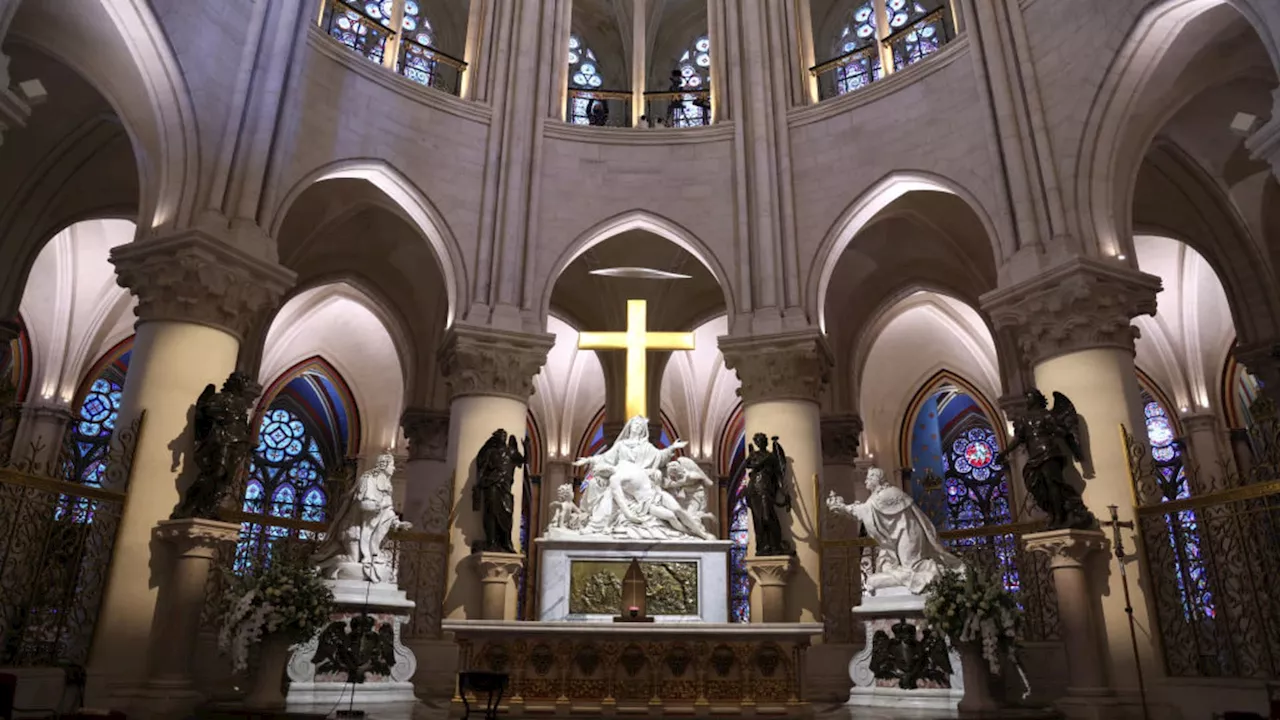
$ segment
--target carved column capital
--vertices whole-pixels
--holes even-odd
[[[788,577],[795,568],[795,557],[790,555],[784,556],[754,557],[745,559],[746,568],[754,581],[764,587],[785,586]]]
[[[445,461],[447,457],[449,422],[449,413],[445,411],[433,410],[421,408],[409,408],[402,414],[401,425],[409,444],[409,460],[422,460]]]
[[[504,583],[508,581],[524,567],[524,556],[517,554],[486,552],[479,552],[473,556],[481,581],[485,583]]]
[[[994,291],[982,296],[982,307],[990,315],[996,329],[1008,329],[1015,333],[1017,345],[1030,363],[1037,364],[1065,354],[1093,348],[1117,348],[1133,352],[1138,330],[1130,323],[1135,316],[1155,314],[1156,295],[1162,287],[1159,278],[1126,268],[1086,258],[1075,258],[1032,279],[1011,287]]]
[[[1043,554],[1049,557],[1050,565],[1052,569],[1067,568],[1082,568],[1087,557],[1095,552],[1105,551],[1109,545],[1104,533],[1098,530],[1061,529],[1024,535],[1025,546],[1029,551]]]
[[[1219,435],[1224,433],[1223,426],[1217,414],[1208,410],[1184,415],[1180,418],[1183,427],[1188,435],[1199,432],[1208,432]]]
[[[113,248],[110,260],[116,268],[118,284],[130,290],[138,301],[136,312],[139,323],[154,321],[174,321],[198,324],[220,329],[243,341],[256,318],[274,309],[282,295],[296,280],[295,274],[282,266],[252,257],[201,231],[192,230],[158,239],[137,241]]]
[[[863,422],[860,416],[852,414],[833,416],[825,416],[821,418],[821,442],[824,465],[855,465],[859,454],[860,436],[863,429]]]
[[[833,356],[824,335],[815,328],[775,335],[742,337],[724,336],[719,339],[719,346],[727,367],[736,372],[741,384],[738,393],[747,404],[779,400],[802,400],[818,402],[833,365]]]
[[[195,518],[160,521],[153,530],[153,536],[157,539],[172,545],[180,557],[191,557],[212,558],[220,544],[235,541],[240,533],[240,524]]]
[[[495,329],[456,325],[447,331],[439,355],[440,368],[452,398],[473,395],[502,396],[526,402],[533,392],[533,379],[546,361],[547,354],[554,344],[554,335],[513,332]]]

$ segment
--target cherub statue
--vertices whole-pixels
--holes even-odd
[[[1044,394],[1034,388],[1026,392],[1026,410],[1014,423],[1014,437],[1006,449],[995,458],[996,463],[1005,465],[1007,454],[1020,447],[1026,447],[1028,457],[1023,469],[1024,484],[1037,506],[1049,515],[1049,529],[1092,529],[1098,526],[1097,518],[1085,507],[1080,492],[1065,479],[1064,471],[1074,461],[1085,461],[1079,438],[1079,417],[1071,401],[1060,392],[1053,392],[1054,406],[1050,410]]]
[[[785,485],[787,466],[786,454],[775,435],[772,439],[772,450],[769,449],[769,438],[762,432],[753,435],[753,446],[744,464],[749,471],[747,491],[747,498],[755,533],[756,557],[787,555],[792,551],[790,545],[784,538],[778,508],[791,512],[791,497]]]
[[[552,512],[552,516],[549,524],[549,528],[559,528],[575,530],[580,528],[584,515],[574,503],[572,487],[568,484],[561,484],[556,491],[556,500],[552,501],[550,505]]]
[[[246,374],[236,371],[230,374],[218,393],[214,384],[208,384],[195,403],[193,459],[197,469],[197,475],[169,519],[201,518],[214,519],[224,499],[234,486],[240,473],[246,468],[252,451],[252,433],[249,414],[262,388]]]

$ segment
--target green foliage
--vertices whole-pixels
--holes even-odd
[[[981,643],[983,654],[993,672],[1000,673],[1000,660],[1016,651],[1022,626],[1022,611],[1018,605],[1016,596],[1005,588],[999,578],[967,565],[963,570],[943,570],[924,588],[923,593],[926,597],[924,616],[930,627],[946,635],[952,643]]]
[[[220,649],[231,656],[237,670],[247,667],[248,652],[265,636],[282,634],[294,643],[305,642],[328,624],[333,610],[333,593],[307,561],[305,553],[281,548],[253,572],[239,576],[227,574],[228,588],[224,596],[225,610],[219,641]]]

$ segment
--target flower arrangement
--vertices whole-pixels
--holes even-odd
[[[1022,612],[1013,593],[1007,590],[999,579],[970,566],[961,569],[949,569],[941,571],[922,589],[926,599],[924,610],[925,620],[933,629],[946,635],[953,644],[981,642],[983,656],[993,673],[1000,674],[1001,659],[1016,652],[1022,621]]]
[[[257,572],[239,576],[227,574],[228,587],[224,596],[225,608],[219,639],[219,649],[230,656],[237,671],[247,668],[249,650],[266,635],[283,634],[293,642],[302,642],[310,638],[328,623],[333,609],[333,594],[302,554],[277,553]]]

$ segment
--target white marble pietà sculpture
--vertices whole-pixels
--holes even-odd
[[[883,470],[873,467],[868,471],[866,482],[870,495],[867,501],[848,504],[833,491],[826,500],[830,511],[846,514],[859,520],[878,546],[874,571],[865,581],[865,588],[873,593],[876,589],[902,587],[914,594],[919,594],[927,583],[943,568],[962,568],[961,560],[947,551],[941,544],[934,526],[912,498],[900,489],[884,483]]]
[[[575,513],[561,506],[548,533],[549,538],[568,539],[606,538],[642,540],[685,539],[715,540],[715,536],[704,526],[705,505],[696,508],[696,492],[690,492],[692,483],[702,484],[706,475],[692,462],[672,461],[676,450],[687,445],[679,440],[661,450],[649,442],[647,418],[637,416],[628,421],[610,449],[593,456],[576,460],[575,466],[587,466],[586,487]],[[679,467],[670,469],[673,462]]]
[[[400,520],[393,506],[391,477],[394,471],[394,457],[385,453],[378,457],[374,468],[362,474],[343,500],[324,540],[313,559],[323,577],[341,580],[362,580],[378,583],[396,583],[394,563],[390,553],[383,546],[390,531],[410,529],[411,524]]]

